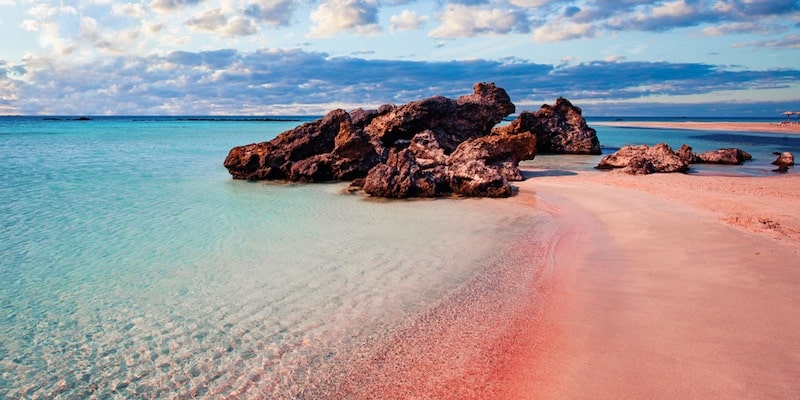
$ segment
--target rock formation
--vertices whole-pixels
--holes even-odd
[[[688,171],[689,166],[689,162],[682,158],[665,143],[661,143],[651,147],[646,145],[634,145],[624,146],[614,153],[603,157],[596,168],[601,169],[610,169],[621,168],[623,172],[631,174],[640,174],[684,172]]]
[[[636,145],[624,146],[614,153],[603,157],[596,168],[601,169],[611,169],[620,168],[624,172],[632,174],[640,174],[682,172],[688,171],[690,164],[701,163],[737,165],[752,158],[750,154],[737,148],[728,148],[705,152],[700,154],[693,152],[691,147],[685,144],[677,151],[673,151],[665,142],[652,147],[645,145]]]
[[[794,166],[794,155],[790,152],[778,152],[773,153],[778,156],[775,161],[772,162],[772,164],[778,167],[773,171],[778,172],[787,172],[790,167]]]
[[[601,154],[600,144],[595,131],[587,125],[580,108],[573,105],[566,99],[559,97],[554,105],[543,104],[534,114],[526,111],[519,114],[517,118],[506,126],[495,128],[496,133],[514,133],[529,132],[537,137],[537,153],[550,154]]]
[[[599,153],[596,135],[580,115],[580,109],[560,98],[554,106],[542,106],[547,112],[528,113],[524,111],[511,128],[491,129],[507,116],[516,111],[505,90],[490,83],[476,83],[472,94],[453,99],[436,96],[399,106],[385,105],[376,110],[331,111],[325,117],[282,133],[271,141],[232,148],[223,164],[234,178],[251,180],[268,179],[312,182],[334,180],[353,180],[352,187],[360,188],[372,196],[399,198],[410,197],[429,197],[451,195],[505,197],[513,193],[509,182],[523,179],[518,167],[520,161],[534,158],[540,138],[549,142],[548,151],[579,152],[589,153],[595,150],[577,150],[582,146],[595,144]],[[549,126],[559,130],[551,133]]]
[[[725,148],[723,149],[715,150],[697,154],[695,154],[696,159],[695,163],[721,164],[732,165],[740,165],[745,161],[752,160],[752,155],[737,148]]]

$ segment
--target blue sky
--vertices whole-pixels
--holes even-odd
[[[677,115],[770,116],[786,110],[800,111],[800,0],[449,0],[429,1],[391,0],[326,0],[306,2],[287,0],[149,0],[141,2],[0,0],[0,114],[119,115],[156,114],[320,115],[334,108],[374,107],[386,103],[401,103],[438,94],[452,97],[470,93],[473,82],[490,81],[506,89],[519,110],[534,110],[562,95],[583,108],[586,115]]]

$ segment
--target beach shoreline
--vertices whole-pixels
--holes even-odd
[[[635,176],[614,172],[586,171],[560,175],[548,170],[526,168],[527,181],[518,182],[519,193],[508,199],[475,199],[475,212],[505,212],[506,207],[526,208],[547,216],[507,246],[504,254],[471,281],[392,333],[390,338],[350,352],[347,370],[310,393],[317,398],[434,398],[438,399],[727,398],[791,398],[800,392],[800,351],[795,344],[800,325],[796,310],[800,302],[800,228],[800,176],[737,177],[666,174]]]
[[[732,122],[728,121],[712,122],[682,121],[671,122],[653,121],[593,121],[590,125],[631,128],[664,129],[676,129],[691,130],[714,131],[749,132],[787,134],[800,134],[800,124],[792,120],[792,123],[780,122]]]
[[[510,398],[794,398],[800,393],[800,384],[793,378],[800,375],[800,350],[794,345],[800,326],[796,311],[800,305],[800,244],[800,202],[800,177],[789,175],[769,177],[730,177],[672,174],[633,176],[617,173],[581,173],[556,177],[533,169],[532,178],[521,183],[519,197],[531,197],[553,209],[554,215],[569,227],[569,253],[556,255],[557,280],[541,324],[531,329],[543,334],[527,351],[517,355],[517,368],[508,376],[508,388],[518,388]]]

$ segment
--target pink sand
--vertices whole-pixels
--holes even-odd
[[[565,223],[573,229],[572,254],[557,255],[560,278],[544,320],[554,328],[544,355],[533,349],[531,357],[519,357],[519,366],[509,378],[509,386],[520,389],[515,398],[631,398],[698,399],[721,398],[784,399],[800,397],[800,246],[797,241],[800,230],[800,177],[794,175],[757,178],[702,177],[677,174],[646,176],[587,173],[576,176],[534,178],[523,184],[523,196],[531,194],[556,207]],[[534,365],[525,359],[537,359]]]
[[[388,340],[367,341],[352,349],[352,357],[341,368],[345,371],[319,387],[308,389],[307,398],[396,399],[788,399],[800,397],[800,180],[797,174],[758,178],[744,178],[673,175],[631,176],[615,173],[587,172],[569,176],[539,176],[520,183],[519,194],[501,204],[547,211],[541,222],[518,242],[509,244],[505,258],[420,316],[409,321]],[[477,201],[476,212],[492,212],[499,200]]]
[[[794,118],[791,124],[783,121],[770,123],[762,122],[696,122],[692,121],[678,122],[629,121],[597,122],[592,124],[596,125],[627,127],[660,128],[675,129],[704,130],[740,131],[751,132],[784,133],[796,134],[800,134],[800,124]]]

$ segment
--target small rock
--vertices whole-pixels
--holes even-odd
[[[778,156],[776,160],[771,163],[778,167],[772,171],[779,172],[788,172],[788,169],[794,165],[794,158],[792,152],[784,152],[780,153],[774,153]]]

